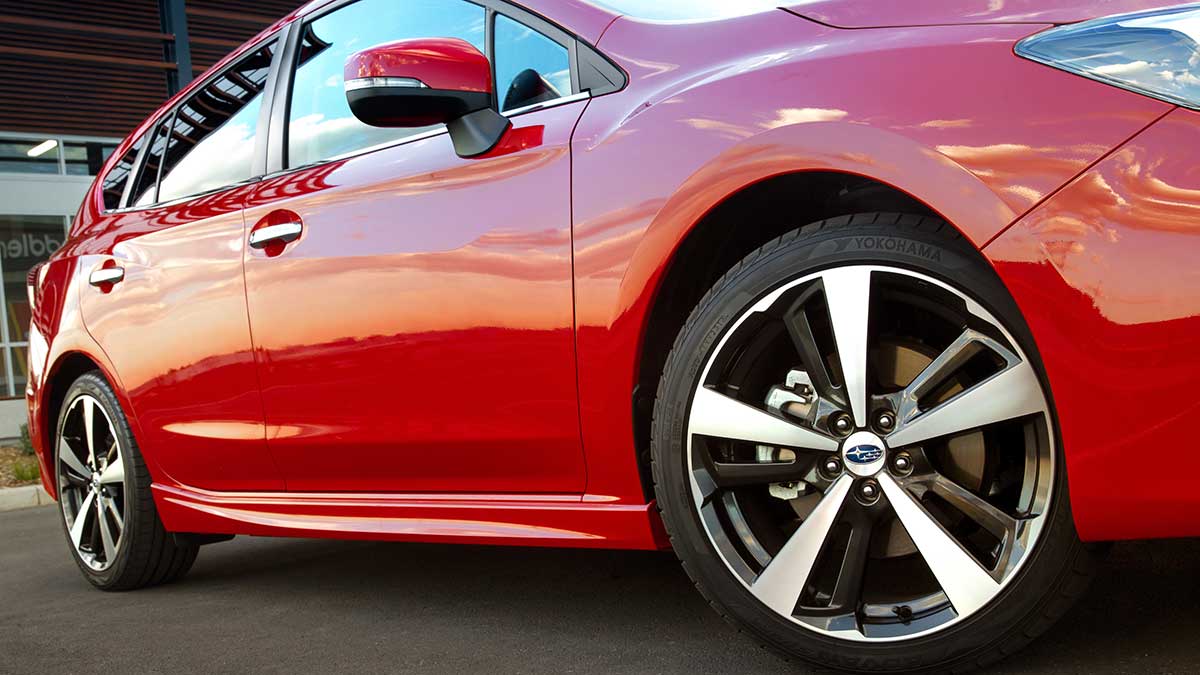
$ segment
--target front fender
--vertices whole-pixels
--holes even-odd
[[[814,24],[789,14],[768,13],[717,22],[679,26],[641,23],[622,17],[607,30],[599,46],[631,75],[625,91],[591,100],[573,136],[573,243],[580,394],[590,493],[631,500],[643,499],[636,463],[630,395],[636,382],[641,341],[664,274],[684,239],[706,213],[748,185],[786,172],[833,171],[865,176],[905,192],[943,216],[979,247],[1122,141],[1169,110],[1169,105],[1026,61],[1012,54],[1012,44],[1038,26],[948,26],[845,31]],[[797,227],[806,222],[804,214],[795,214]]]

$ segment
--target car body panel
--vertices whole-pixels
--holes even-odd
[[[1200,379],[1200,169],[1193,159],[1200,150],[1200,112],[1178,109],[1104,159],[1017,223],[985,249],[1025,314],[1045,362],[1065,444],[1073,510],[1080,535],[1089,540],[1200,535],[1200,503],[1192,479],[1200,472],[1200,454],[1190,451],[1190,431],[1200,426],[1200,405],[1192,389]]]
[[[289,491],[583,493],[585,482],[575,383],[570,238],[570,133],[587,102],[578,101],[518,116],[510,138],[525,137],[527,144],[477,159],[460,159],[446,133],[427,137],[267,179],[257,186],[245,219],[253,227],[279,210],[293,211],[305,225],[301,238],[278,250],[245,248],[246,287],[271,452],[279,460]]]
[[[572,495],[435,494],[307,493],[218,493],[158,484],[154,486],[154,496],[164,523],[172,531],[207,532],[286,536],[512,545],[656,550],[670,547],[653,504],[619,504],[584,501]]]
[[[80,259],[84,277],[101,264],[122,266],[125,279],[107,289],[84,285],[79,290],[82,321],[122,377],[133,415],[141,424],[140,444],[154,457],[163,474],[153,477],[213,490],[283,490],[283,480],[267,448],[261,400],[246,311],[242,256],[246,236],[241,207],[254,187],[242,186],[179,203],[122,214],[120,228],[142,233],[114,244],[109,256],[86,256]]]
[[[958,23],[971,7],[984,13],[976,24],[842,31],[777,9],[688,25],[642,21],[574,0],[531,0],[528,7],[594,44],[630,76],[623,91],[521,115],[498,148],[477,159],[459,160],[442,134],[275,176],[253,184],[149,211],[104,214],[98,189],[88,195],[65,246],[46,264],[31,338],[30,429],[46,470],[54,374],[77,353],[89,357],[113,385],[144,451],[163,521],[170,531],[643,548],[668,546],[640,476],[631,401],[646,327],[681,244],[707,213],[743,188],[784,173],[820,171],[867,177],[905,193],[945,218],[988,254],[1030,319],[1052,384],[1080,532],[1088,539],[1199,534],[1196,496],[1154,473],[1135,490],[1113,486],[1132,453],[1182,440],[1169,421],[1195,418],[1195,403],[1179,403],[1181,383],[1197,374],[1194,359],[1168,369],[1166,351],[1196,346],[1195,309],[1160,274],[1194,283],[1183,252],[1196,250],[1184,218],[1164,233],[1156,213],[1191,214],[1195,179],[1178,147],[1191,147],[1193,119],[1164,103],[1017,58],[1012,44],[1052,22],[1086,18],[1081,2],[1024,3],[988,10],[982,2],[874,4],[874,23]],[[287,210],[305,221],[303,236],[277,252],[246,249],[248,231]],[[1098,194],[1092,176],[1108,182],[1103,228],[1054,232]],[[1156,274],[1139,278],[1153,259],[1115,254],[1122,238],[1175,247]],[[1104,313],[1122,279],[1145,292],[1136,322]],[[1173,410],[1175,417],[1140,417],[1109,438],[1088,422],[1122,407],[1140,414]],[[1137,370],[1111,361],[1131,354],[1146,360],[1162,391],[1140,383],[1134,403],[1120,385]],[[90,269],[127,263],[129,277],[108,292],[87,285]],[[849,3],[805,3],[813,19],[855,23]],[[411,307],[401,327],[383,321],[397,303]],[[184,345],[189,363],[174,363],[164,345]],[[211,316],[200,342],[188,321]],[[1091,11],[1136,9],[1142,3],[1114,2]],[[296,11],[302,16],[330,3],[321,0]]]
[[[867,176],[905,191],[954,223],[969,240],[980,246],[1092,162],[1166,112],[1171,106],[1012,57],[1012,43],[1033,30],[1027,26],[974,26],[895,29],[884,35],[838,30],[761,14],[720,22],[686,25],[643,23],[621,18],[607,31],[599,47],[631,74],[628,91],[592,101],[574,136],[574,230],[580,393],[590,492],[629,500],[644,499],[636,469],[631,399],[637,368],[612,368],[614,362],[636,364],[659,284],[686,234],[708,211],[745,186],[781,173],[821,170]],[[726,34],[755,34],[755,51],[721,38]],[[694,66],[696,43],[708,44],[706,70]],[[963,79],[967,72],[988,72],[988,81]],[[925,87],[912,87],[906,82],[918,72]],[[671,152],[647,152],[647,142]],[[955,91],[954,96],[930,96],[938,91]]]
[[[940,0],[906,0],[902,2],[864,2],[853,0],[804,0],[785,5],[789,10],[818,22],[842,28],[862,28],[896,26],[1009,23],[1059,24],[1076,22],[1107,15],[1130,12],[1177,4],[1160,0],[1015,0],[997,2],[993,0],[957,0],[951,3]]]

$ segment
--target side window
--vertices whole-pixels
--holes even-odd
[[[403,39],[426,37],[456,37],[467,41],[485,52],[484,32],[485,12],[483,7],[461,0],[361,0],[317,18],[306,25],[298,55],[288,116],[287,163],[290,167],[302,166],[419,133],[427,129],[388,129],[372,127],[357,120],[350,111],[345,97],[343,67],[348,56],[371,46]]]
[[[249,54],[196,92],[177,109],[170,131],[159,187],[157,201],[166,201],[215,189],[251,178],[262,93],[266,83],[276,43],[271,42]]]
[[[102,182],[101,187],[105,209],[110,210],[119,208],[121,200],[139,151],[146,136],[142,135],[120,159],[105,176]]]
[[[570,73],[570,59],[566,48],[542,34],[503,15],[496,15],[494,29],[494,66],[497,98],[502,112],[570,95],[572,91]]]
[[[173,118],[173,114],[169,114],[157,127],[153,133],[151,144],[148,149],[132,191],[129,204],[135,206],[145,206],[156,202],[156,187],[159,170],[167,143],[167,129]]]

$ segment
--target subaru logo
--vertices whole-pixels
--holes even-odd
[[[874,445],[859,445],[849,449],[845,453],[845,457],[847,461],[857,464],[869,464],[879,459],[883,456],[884,452],[882,448]]]

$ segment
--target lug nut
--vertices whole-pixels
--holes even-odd
[[[876,423],[879,429],[885,431],[889,431],[895,426],[895,416],[889,411],[884,411],[879,413],[876,419]]]
[[[841,413],[833,419],[833,427],[837,432],[845,434],[850,432],[853,428],[853,423],[849,416],[844,413]]]
[[[835,476],[839,474],[842,468],[840,460],[835,456],[830,456],[823,462],[823,469],[829,476]]]
[[[863,501],[869,504],[874,502],[879,498],[880,492],[879,486],[873,481],[864,481],[859,488],[859,495],[862,500]]]
[[[896,455],[892,461],[893,468],[897,473],[906,474],[912,470],[912,459],[906,454],[901,453]]]

